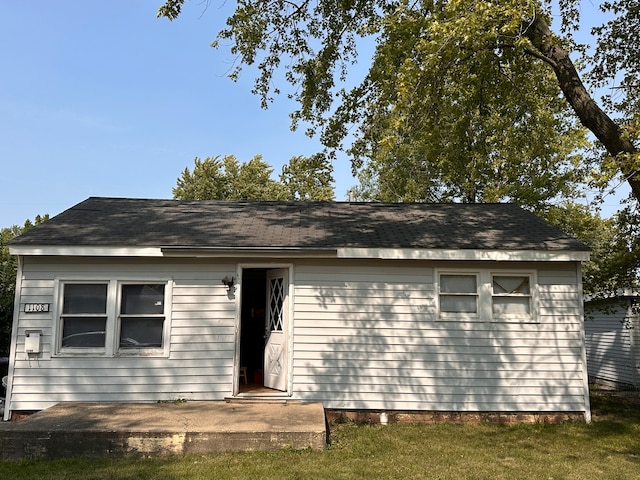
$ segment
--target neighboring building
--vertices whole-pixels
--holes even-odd
[[[588,371],[591,381],[623,388],[640,388],[640,291],[630,290],[620,291],[616,298],[587,302],[585,324],[587,360]]]
[[[587,260],[589,248],[512,204],[425,204],[228,202],[90,198],[15,239],[9,247],[19,260],[6,413],[42,410],[58,402],[152,402],[177,399],[219,401],[227,397],[266,396],[321,402],[330,410],[405,412],[579,413],[590,419],[584,336],[580,261]]]

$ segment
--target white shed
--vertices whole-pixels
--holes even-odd
[[[634,290],[628,289],[620,292],[613,298],[587,302],[587,312],[585,320],[586,344],[588,373],[591,381],[623,388],[640,388],[640,293]]]
[[[19,259],[6,414],[41,410],[59,402],[152,402],[168,400],[215,401],[231,397],[264,396],[322,402],[327,409],[340,411],[581,414],[590,419],[584,336],[580,262],[589,258],[587,247],[517,206],[506,204],[418,204],[235,202],[90,198],[15,239],[9,247]]]

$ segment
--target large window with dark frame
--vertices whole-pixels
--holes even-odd
[[[76,283],[66,283],[63,288],[62,312],[61,319],[62,328],[61,343],[61,348],[105,348],[107,322],[107,283],[99,283],[84,284]]]
[[[164,312],[165,284],[125,284],[121,285],[119,349],[147,348],[162,348],[163,336],[163,327],[165,319]]]
[[[60,281],[57,335],[58,340],[56,354],[97,354],[104,355],[129,354],[160,355],[164,353],[167,316],[166,298],[168,282],[120,282],[116,280],[95,281],[97,282]]]

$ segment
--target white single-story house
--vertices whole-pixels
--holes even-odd
[[[591,381],[623,388],[640,389],[640,292],[630,289],[626,289],[607,299],[594,299],[586,303],[585,331],[588,373]]]
[[[577,414],[591,420],[584,336],[581,262],[588,259],[588,247],[513,204],[398,204],[327,202],[240,202],[89,198],[12,241],[9,250],[19,258],[5,420],[14,413],[38,411],[60,402],[99,402],[220,401],[230,397],[266,396],[323,403],[326,409],[341,411]]]

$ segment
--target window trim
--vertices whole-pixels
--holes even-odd
[[[115,306],[116,319],[115,317],[114,355],[119,357],[140,356],[169,356],[169,330],[171,304],[172,292],[172,282],[168,281],[144,280],[116,280],[117,288],[117,294]],[[162,347],[120,348],[120,342],[121,325],[122,317],[121,311],[122,297],[122,287],[125,285],[146,285],[149,284],[164,284],[164,307],[162,337]],[[160,316],[160,314],[155,314],[151,315],[135,315],[136,317],[147,316],[151,318],[155,318]]]
[[[482,268],[484,269],[471,269],[467,268],[455,269],[449,268],[445,269],[434,269],[434,290],[436,309],[436,320],[445,322],[449,321],[468,322],[503,323],[539,323],[538,316],[538,284],[537,271],[533,269],[509,269],[501,270]],[[530,315],[514,314],[493,314],[493,276],[529,276],[530,290]],[[440,284],[442,275],[476,275],[477,281],[477,299],[478,305],[477,314],[442,312],[440,307],[441,299]]]
[[[54,322],[53,331],[55,342],[55,347],[52,356],[85,356],[90,355],[103,356],[108,354],[110,345],[112,340],[109,325],[109,320],[112,314],[109,300],[111,287],[109,280],[103,279],[67,279],[63,280],[56,280],[55,287],[55,291]],[[106,293],[106,300],[105,343],[104,347],[63,347],[62,342],[64,330],[63,323],[65,315],[64,312],[64,297],[65,285],[94,285],[96,284],[102,284],[107,286]]]
[[[537,298],[535,294],[537,290],[537,277],[534,271],[491,271],[489,276],[491,298],[490,302],[491,314],[491,320],[495,322],[504,321],[509,322],[536,323],[537,316],[536,312]],[[529,281],[529,295],[519,294],[494,294],[493,289],[493,280],[495,276],[510,277],[528,277]],[[497,297],[510,297],[514,298],[521,297],[525,297],[529,299],[529,314],[493,314],[493,300]]]
[[[438,319],[444,321],[449,320],[480,321],[481,311],[481,298],[480,294],[481,282],[480,272],[467,270],[442,270],[436,272],[436,283],[435,287],[436,297],[436,302],[438,315]],[[446,275],[467,276],[471,276],[475,277],[476,283],[476,290],[475,294],[476,302],[476,312],[443,312],[441,309],[441,296],[445,294],[440,293],[441,277]],[[458,295],[473,295],[470,293],[461,293]]]
[[[170,341],[173,289],[173,280],[169,278],[152,276],[146,278],[138,276],[129,278],[125,275],[107,278],[103,277],[79,276],[67,276],[55,279],[54,290],[55,303],[53,310],[53,346],[52,357],[164,357],[168,357],[170,352]],[[165,288],[164,297],[164,321],[162,333],[162,347],[120,349],[119,344],[121,288],[122,284],[164,284]],[[105,332],[105,347],[62,347],[63,324],[62,326],[64,290],[65,284],[107,284],[107,306]]]

